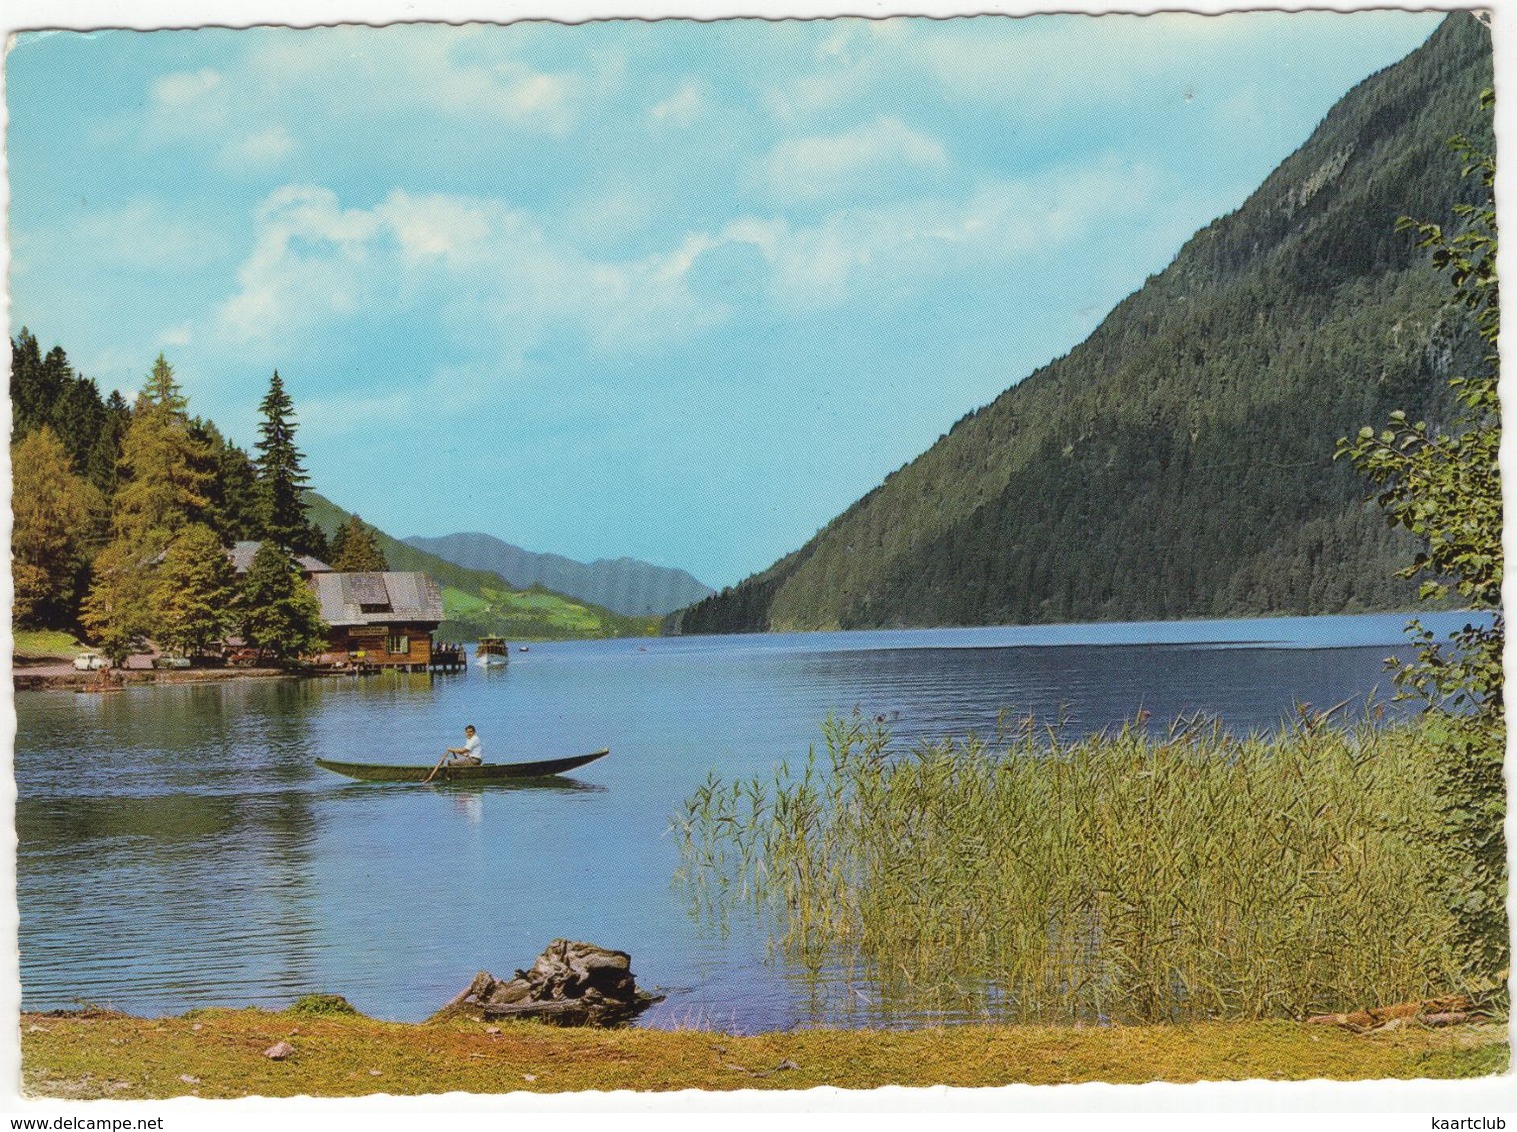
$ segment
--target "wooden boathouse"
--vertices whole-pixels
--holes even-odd
[[[443,620],[443,604],[440,586],[423,572],[317,573],[310,578],[321,608],[321,617],[329,627],[328,651],[321,657],[324,663],[356,670],[381,668],[427,672],[434,662],[433,635]]]

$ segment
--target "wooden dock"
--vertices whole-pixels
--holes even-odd
[[[330,656],[306,669],[310,674],[327,675],[363,676],[385,672],[426,673],[458,673],[467,671],[468,656],[463,646],[449,643],[434,643],[425,655],[427,659],[423,662],[416,652],[394,656],[381,654],[380,659],[361,651]]]
[[[467,656],[464,648],[458,645],[444,644],[433,644],[428,670],[432,672],[455,673],[465,671],[467,667]]]

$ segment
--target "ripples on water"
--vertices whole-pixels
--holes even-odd
[[[437,1009],[483,968],[502,975],[529,964],[553,937],[579,938],[630,951],[640,983],[671,992],[643,1024],[757,1030],[811,1023],[911,1025],[925,1019],[892,1013],[869,982],[841,968],[810,976],[769,961],[762,927],[735,916],[725,932],[693,921],[673,877],[680,862],[668,817],[707,775],[766,778],[780,761],[801,762],[827,715],[854,710],[888,717],[901,741],[993,733],[1003,712],[1070,718],[1074,729],[1091,732],[1150,711],[1153,726],[1198,711],[1219,715],[1236,731],[1272,729],[1302,701],[1323,706],[1388,688],[1382,660],[1400,644],[1404,616],[537,644],[501,672],[306,681],[253,680],[133,689],[105,697],[54,691],[17,696],[18,882],[24,1008],[64,1008],[81,999],[149,1015],[208,1005],[284,1006],[303,992],[337,992],[374,1017],[416,1021]],[[612,747],[612,754],[552,788],[394,786],[351,783],[312,765],[314,757],[431,764],[468,722],[479,726],[491,761],[518,761]],[[945,1006],[939,1021],[975,1016],[974,1002]]]

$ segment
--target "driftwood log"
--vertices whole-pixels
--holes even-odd
[[[1459,995],[1442,998],[1372,1008],[1346,1013],[1313,1015],[1304,1019],[1309,1024],[1335,1025],[1356,1033],[1366,1033],[1415,1023],[1430,1027],[1457,1025],[1484,1017],[1484,1013],[1474,999]]]
[[[637,989],[628,953],[606,949],[592,944],[561,939],[552,941],[528,971],[517,970],[511,980],[500,980],[482,970],[443,1012],[477,1012],[489,1019],[531,1018],[566,1026],[614,1026],[623,1024],[664,997]]]

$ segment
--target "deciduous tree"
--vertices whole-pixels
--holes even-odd
[[[97,646],[118,666],[134,651],[144,646],[154,629],[154,600],[151,563],[156,555],[149,544],[114,538],[93,560],[91,585],[80,609],[80,620]]]
[[[81,610],[81,620],[103,649],[118,662],[156,632],[153,572],[177,534],[191,523],[202,521],[207,507],[207,447],[191,433],[186,399],[161,353],[137,401],[122,441],[117,486],[111,509],[111,540],[93,564],[91,587]]]
[[[132,417],[122,441],[118,487],[113,500],[112,523],[117,538],[154,539],[160,552],[176,532],[191,522],[203,521],[209,501],[206,494],[210,474],[206,468],[209,447],[194,435],[187,412],[187,400],[174,378],[172,368],[161,353],[133,410]]]
[[[89,482],[74,474],[64,446],[50,428],[43,426],[12,446],[12,565],[14,588],[13,620],[18,624],[62,627],[71,621],[89,546],[95,536],[101,505],[99,493]]]
[[[1444,599],[1455,593],[1467,609],[1492,611],[1488,622],[1468,624],[1442,642],[1415,620],[1410,627],[1419,645],[1417,660],[1397,667],[1397,682],[1405,692],[1425,698],[1442,751],[1439,822],[1433,831],[1441,884],[1460,927],[1470,973],[1483,980],[1503,980],[1511,957],[1507,918],[1504,756],[1506,735],[1503,689],[1504,617],[1501,604],[1503,570],[1501,481],[1497,462],[1500,440],[1497,342],[1500,324],[1496,269],[1498,239],[1493,198],[1495,160],[1461,137],[1452,144],[1466,159],[1465,176],[1478,176],[1486,190],[1486,201],[1456,208],[1462,227],[1453,233],[1434,223],[1402,220],[1402,228],[1414,230],[1452,284],[1451,309],[1473,319],[1490,352],[1483,373],[1454,380],[1463,416],[1448,433],[1397,412],[1386,429],[1362,428],[1357,438],[1340,442],[1339,453],[1382,489],[1378,499],[1390,522],[1425,540],[1426,548],[1400,573],[1421,580],[1422,599]],[[1489,110],[1491,91],[1481,99]]]

